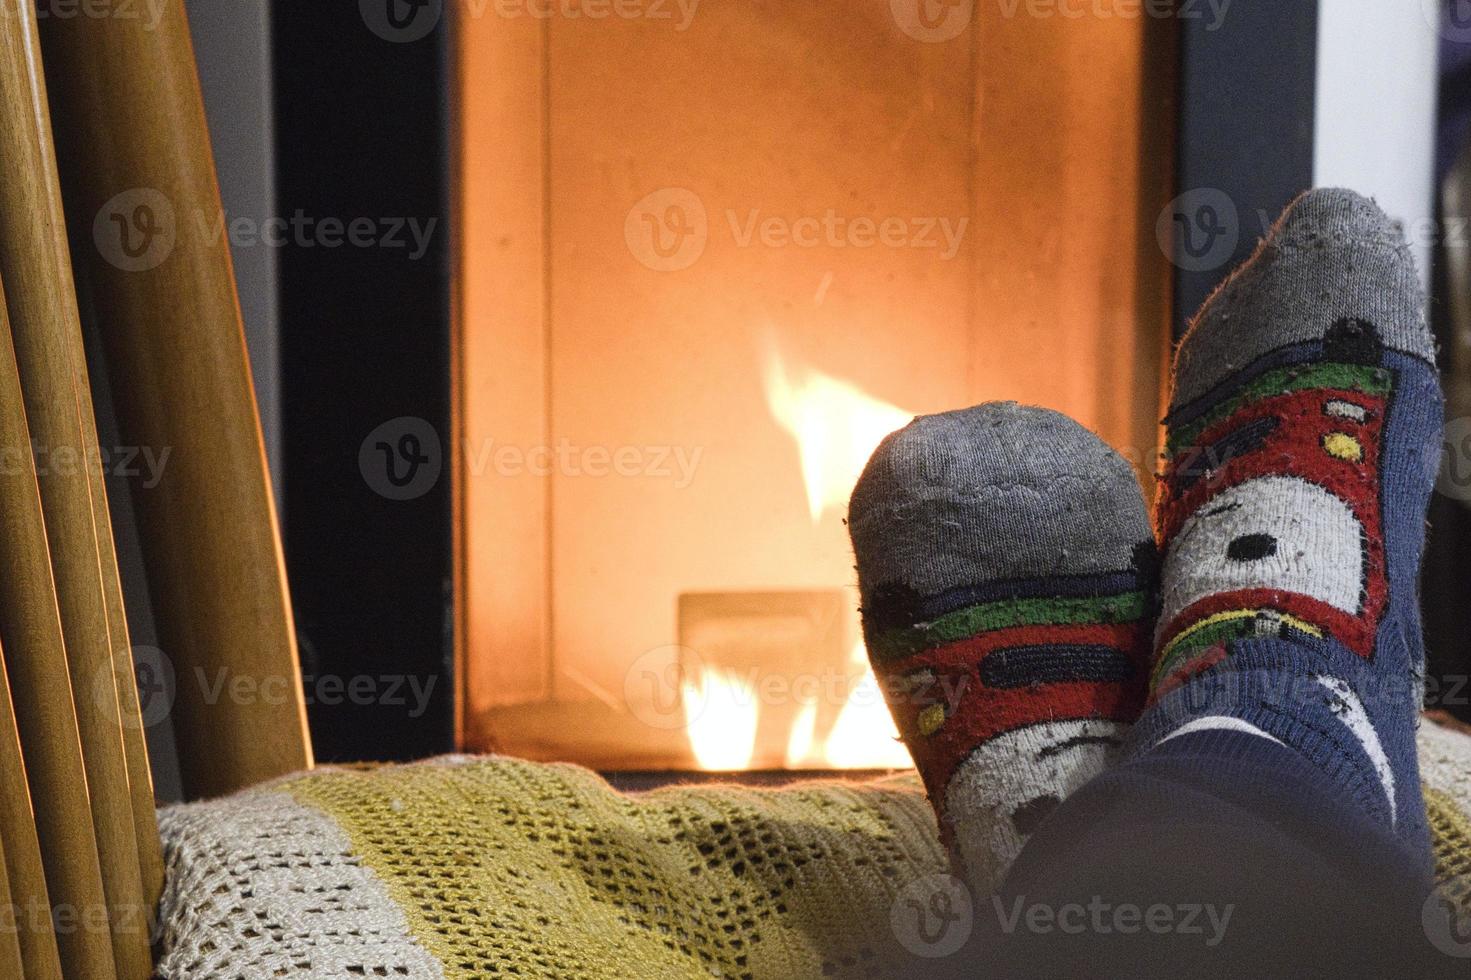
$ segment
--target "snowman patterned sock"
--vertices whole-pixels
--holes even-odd
[[[1129,465],[1088,430],[1052,411],[994,402],[962,411],[918,418],[879,445],[853,492],[849,513],[869,655],[898,726],[924,781],[958,872],[980,896],[993,892],[1033,828],[1061,799],[1105,768],[1142,706],[1148,659],[1148,614],[1156,555],[1142,494]]]
[[[1428,834],[1415,753],[1415,732],[1423,690],[1423,655],[1417,587],[1428,498],[1439,459],[1442,403],[1420,285],[1411,256],[1394,226],[1373,203],[1349,191],[1331,189],[1308,192],[1290,206],[1252,257],[1206,302],[1176,354],[1164,473],[1155,517],[1164,557],[1149,706],[1131,736],[1130,755],[1146,753],[1176,737],[1225,732],[1272,739],[1304,755],[1410,848],[1428,856]]]

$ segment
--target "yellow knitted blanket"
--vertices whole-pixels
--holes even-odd
[[[908,976],[920,965],[904,899],[907,888],[946,869],[928,804],[913,776],[855,785],[828,781],[766,792],[718,785],[622,796],[586,769],[492,757],[357,770],[319,770],[220,801],[165,809],[161,815],[169,864],[161,977],[211,977],[610,978],[791,978]],[[1471,738],[1427,724],[1421,751],[1441,876],[1471,875]]]

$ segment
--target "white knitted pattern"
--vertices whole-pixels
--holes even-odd
[[[1426,785],[1450,797],[1464,814],[1471,818],[1471,737],[1427,720],[1421,723],[1418,738],[1419,760],[1422,780]]]
[[[1348,504],[1319,487],[1297,477],[1271,476],[1246,481],[1215,493],[1188,518],[1171,541],[1164,560],[1159,636],[1175,625],[1176,617],[1198,600],[1223,592],[1250,589],[1266,589],[1307,595],[1354,616],[1358,614],[1365,559],[1362,548],[1364,530]],[[1228,551],[1234,541],[1248,535],[1269,537],[1275,545],[1271,554],[1254,560],[1233,560]]]
[[[167,807],[159,812],[167,869],[167,884],[160,908],[164,950],[158,973],[163,980],[245,980],[291,977],[334,978],[388,977],[415,980],[444,980],[441,966],[410,934],[404,917],[374,873],[360,864],[343,832],[327,816],[278,790],[244,792],[226,801]]]
[[[1017,824],[1018,811],[1041,800],[1061,801],[1103,771],[1116,753],[1116,747],[1101,740],[1121,741],[1130,726],[1100,718],[1042,723],[1004,733],[982,743],[959,765],[946,790],[945,817],[953,831],[955,853],[966,880],[977,896],[994,894],[1028,838],[1029,830]]]

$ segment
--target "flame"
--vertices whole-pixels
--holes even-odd
[[[687,677],[682,683],[682,699],[690,744],[700,769],[710,771],[735,771],[749,768],[754,755],[760,709],[751,681],[734,672],[705,666],[692,681]]]
[[[823,759],[828,767],[839,769],[862,768],[906,768],[913,765],[909,752],[899,739],[897,729],[871,669],[867,669],[853,689],[824,745]],[[859,663],[867,664],[864,645],[860,642],[854,648],[852,656]]]
[[[870,395],[855,385],[809,367],[788,365],[773,342],[768,346],[763,379],[770,415],[796,443],[811,524],[819,526],[830,511],[844,512],[851,491],[870,455],[886,435],[910,422],[914,414]],[[833,768],[905,768],[911,764],[867,662],[861,641],[852,649],[846,700],[824,738],[818,739],[819,704],[807,702],[796,712],[787,735],[785,762],[788,768],[818,765]],[[690,741],[699,765],[708,769],[740,769],[752,761],[760,712],[750,682],[708,666],[701,681],[708,704],[690,726]],[[851,635],[858,635],[856,616],[848,625]],[[687,694],[699,692],[695,685],[688,685]]]
[[[819,743],[816,737],[820,704],[815,701],[804,702],[796,712],[787,735],[784,762],[786,768],[876,769],[909,767],[913,764],[899,737],[872,672],[865,667],[861,673],[855,672],[845,702],[825,738]],[[749,769],[756,755],[758,728],[761,712],[754,675],[704,665],[694,677],[683,682],[682,692],[689,740],[697,764],[702,770],[725,772]],[[852,653],[859,662],[865,661],[861,642]]]
[[[820,522],[828,508],[844,509],[851,490],[873,450],[886,435],[908,423],[914,415],[870,395],[852,384],[808,368],[790,370],[773,346],[768,354],[764,377],[768,407],[771,414],[797,443],[810,516],[814,525]]]
[[[816,702],[809,702],[803,705],[792,724],[786,749],[786,764],[788,768],[797,768],[809,759],[813,750],[818,707]]]
[[[790,368],[772,346],[765,365],[764,380],[769,412],[797,444],[809,515],[814,525],[819,525],[830,510],[843,511],[852,488],[873,450],[886,435],[910,422],[912,414],[869,395],[854,385],[809,368]],[[861,640],[852,648],[848,665],[837,665],[848,677],[845,701],[825,732],[817,731],[823,705],[809,701],[796,710],[786,736],[785,763],[788,768],[819,766],[841,769],[909,767],[911,763],[868,664]],[[755,757],[761,709],[756,694],[756,677],[705,664],[694,679],[685,679],[683,690],[690,745],[700,768],[726,772],[748,768]],[[856,615],[848,625],[850,635],[857,635]]]

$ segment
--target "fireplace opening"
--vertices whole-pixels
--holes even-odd
[[[1051,406],[1091,426],[1135,462],[1145,484],[1154,465],[1170,275],[1155,223],[1169,196],[1168,73],[1149,19],[1037,20],[974,7],[956,33],[927,31],[893,5],[709,5],[680,25],[620,19],[465,17],[458,25],[459,328],[456,354],[461,743],[468,749],[625,770],[854,770],[909,766],[864,652],[845,516],[848,493],[874,446],[915,415],[1006,397]]]

